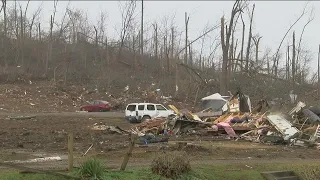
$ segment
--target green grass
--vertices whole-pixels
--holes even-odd
[[[259,173],[264,171],[287,170],[292,170],[296,172],[302,179],[309,180],[316,180],[320,179],[320,163],[313,163],[310,159],[310,162],[303,162],[281,163],[272,163],[268,162],[264,163],[227,163],[208,165],[196,165],[192,166],[192,172],[185,174],[178,178],[180,180],[244,180],[242,179],[251,180],[263,180],[263,178]],[[110,170],[104,173],[102,179],[107,180],[166,180],[160,176],[152,174],[150,167],[140,167],[138,168],[134,168],[128,169],[124,172],[116,170]],[[20,174],[16,171],[7,171],[1,172],[0,170],[0,180],[14,180],[18,179],[35,180],[41,180],[45,179],[52,180],[65,180],[60,177],[56,177],[47,175],[37,174],[28,174],[24,175]]]
[[[19,171],[0,171],[0,180],[67,180],[61,177],[54,176],[45,174],[19,174]]]

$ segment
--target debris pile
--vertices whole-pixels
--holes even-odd
[[[106,131],[110,133],[108,134],[121,134],[121,135],[125,134],[129,134],[129,132],[124,130],[117,126],[108,126],[104,124],[101,122],[99,123],[95,123],[91,129],[94,130],[102,131]]]
[[[220,100],[220,104],[213,103],[205,102],[205,110],[195,113],[185,110],[179,110],[173,105],[168,106],[175,112],[175,116],[171,116],[167,118],[152,118],[134,126],[129,131],[141,137],[152,136],[163,136],[167,137],[174,136],[187,136],[191,135],[206,136],[213,136],[237,140],[241,139],[258,143],[281,144],[286,144],[300,146],[320,146],[316,141],[320,135],[320,107],[308,107],[302,102],[298,102],[297,106],[287,113],[271,112],[268,102],[264,100],[259,101],[258,107],[251,109],[250,98],[238,91],[236,95],[228,96],[224,97],[217,93],[212,96],[216,100]]]

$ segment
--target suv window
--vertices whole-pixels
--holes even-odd
[[[155,110],[155,106],[153,105],[147,105],[147,110],[155,111],[153,110]]]
[[[138,105],[138,110],[144,110],[144,105]]]
[[[156,105],[157,110],[162,111],[166,111],[167,109],[161,105]]]
[[[129,105],[127,108],[127,110],[131,111],[135,111],[136,107],[136,105]]]

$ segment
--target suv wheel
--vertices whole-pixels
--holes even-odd
[[[146,115],[142,117],[141,122],[143,122],[148,119],[151,119],[151,117],[147,115]]]

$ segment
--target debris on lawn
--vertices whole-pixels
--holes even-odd
[[[4,161],[4,163],[35,163],[39,162],[54,161],[60,161],[62,160],[61,157],[57,156],[53,157],[50,157],[38,158],[27,160],[18,160],[8,161]]]
[[[14,117],[11,116],[7,117],[11,120],[20,120],[33,119],[37,117],[35,116],[12,116]]]
[[[152,118],[134,126],[128,131],[139,136],[141,142],[146,144],[152,142],[162,142],[156,138],[175,136],[184,136],[195,135],[202,136],[209,135],[223,138],[239,140],[245,140],[258,143],[279,144],[285,144],[297,146],[316,146],[318,142],[318,136],[320,136],[320,107],[308,107],[304,102],[298,102],[296,106],[290,112],[272,112],[269,103],[264,99],[260,100],[257,107],[252,108],[249,96],[245,95],[238,91],[235,95],[225,96],[216,93],[207,97],[203,98],[201,106],[204,110],[194,113],[185,109],[180,110],[173,105],[168,105],[176,114],[167,118]]]
[[[140,145],[146,145],[152,143],[167,142],[168,142],[169,138],[167,137],[162,137],[158,136],[158,137],[152,134],[146,134],[148,135],[140,136],[139,135],[139,140],[138,138],[136,143]]]
[[[192,112],[187,109],[179,109],[173,105],[168,105],[175,114],[168,117],[154,117],[134,125],[128,130],[123,130],[118,127],[110,126],[100,123],[94,123],[92,130],[108,131],[110,133],[114,133],[124,135],[134,134],[139,136],[137,144],[145,144],[161,142],[167,142],[170,137],[179,136],[209,136],[214,139],[220,138],[225,139],[231,139],[237,141],[241,140],[250,141],[256,143],[281,144],[285,144],[293,146],[319,147],[318,142],[320,135],[320,107],[313,106],[309,107],[303,102],[297,102],[296,106],[287,112],[274,111],[266,99],[259,100],[256,107],[252,107],[250,98],[239,90],[234,94],[227,96],[223,96],[218,93],[216,93],[201,99],[201,108],[204,110],[197,112]],[[161,98],[172,102],[171,97],[160,96]]]
[[[117,126],[108,126],[104,124],[101,122],[99,123],[95,123],[91,129],[94,130],[106,131],[110,133],[111,134],[116,134],[114,133],[121,134],[129,134],[129,132],[124,130]]]
[[[93,146],[93,144],[91,144],[89,148],[87,150],[82,156],[85,156],[90,150]]]

